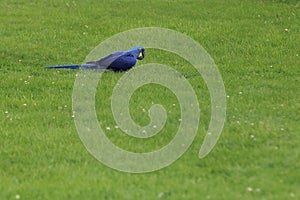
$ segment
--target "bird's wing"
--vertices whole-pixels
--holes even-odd
[[[117,51],[119,52],[114,52],[109,55],[106,56],[102,58],[97,61],[96,60],[97,65],[101,66],[102,67],[108,68],[112,62],[113,62],[117,59],[127,53],[123,51]]]

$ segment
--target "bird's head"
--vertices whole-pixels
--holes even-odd
[[[145,54],[145,48],[141,46],[137,46],[131,49],[132,52],[133,50],[133,52],[137,57],[138,60],[142,60],[145,56],[146,52]]]

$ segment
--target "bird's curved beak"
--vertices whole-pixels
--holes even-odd
[[[139,56],[137,58],[138,60],[142,60],[145,56],[145,52],[144,49],[139,49]]]

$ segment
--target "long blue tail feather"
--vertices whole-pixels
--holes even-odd
[[[87,69],[104,69],[102,70],[106,69],[106,67],[97,65],[97,63],[93,62],[90,63],[82,64],[67,65],[51,66],[47,66],[44,68],[49,68],[62,69],[60,68],[69,69],[80,69],[78,68]]]
[[[77,64],[75,65],[68,65],[54,66],[47,66],[44,68],[60,68],[73,69],[77,69],[81,67],[81,65]]]

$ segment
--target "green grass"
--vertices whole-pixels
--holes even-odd
[[[300,100],[299,96],[300,90],[300,5],[298,1],[279,0],[179,1],[100,1],[93,0],[63,1],[54,0],[50,1],[1,0],[0,5],[0,134],[0,199],[16,199],[16,195],[20,195],[20,199],[300,199],[300,175]],[[205,48],[215,61],[222,75],[227,95],[227,116],[225,126],[220,139],[211,153],[200,161],[197,156],[209,123],[210,115],[209,93],[200,75],[183,59],[168,53],[151,49],[147,50],[147,56],[141,63],[157,62],[172,66],[186,77],[196,91],[201,111],[201,120],[196,138],[186,153],[172,165],[159,171],[143,174],[131,174],[115,171],[101,164],[88,153],[78,137],[72,116],[72,91],[77,72],[68,70],[45,70],[43,66],[60,64],[81,63],[89,52],[102,41],[117,33],[134,28],[151,26],[164,27],[184,33],[197,41]],[[148,124],[149,119],[142,109],[148,109],[153,101],[160,103],[170,112],[165,129],[156,136],[145,141],[126,136],[119,130],[112,129],[107,134],[110,139],[121,147],[132,151],[143,152],[159,148],[172,139],[178,126],[179,108],[175,96],[169,91],[154,84],[138,89],[131,100],[131,110],[133,118],[142,125]],[[104,75],[97,91],[97,115],[102,127],[115,125],[110,108],[110,96],[114,85],[124,73],[109,73]]]

